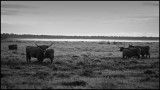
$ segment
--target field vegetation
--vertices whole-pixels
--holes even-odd
[[[39,45],[44,45],[44,44],[48,45],[52,44],[48,41],[17,41],[15,40],[11,41],[1,41],[1,89],[159,89],[159,42],[109,42],[111,43],[105,42],[52,42],[54,43],[50,48],[55,50],[55,57],[52,64],[49,59],[44,59],[43,63],[38,63],[36,58],[31,58],[31,63],[26,63],[26,54],[25,50],[26,46],[36,46],[35,43]],[[123,46],[128,47],[129,44],[136,45],[142,45],[142,46],[146,45],[150,46],[150,50],[151,58],[139,59],[135,58],[127,59],[122,59],[122,52],[120,52],[118,46]],[[13,44],[18,44],[18,50],[9,50],[7,46]]]

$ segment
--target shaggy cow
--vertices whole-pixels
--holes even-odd
[[[27,46],[26,49],[26,58],[27,62],[30,62],[31,58],[32,57],[37,58],[39,62],[43,62],[43,61],[45,54],[46,49],[50,47],[53,43],[50,45],[42,45],[40,46],[36,44],[37,46],[38,47],[34,46]]]
[[[140,53],[144,59],[144,55],[146,58],[148,55],[150,59],[150,52],[149,54],[150,47],[148,46],[135,46],[129,45],[128,49],[129,48],[134,48],[132,47],[136,48],[140,48],[141,49],[141,53]],[[145,55],[146,55],[147,56],[145,56]]]
[[[9,50],[15,50],[13,49],[17,50],[17,44],[11,44],[13,45],[8,45]]]
[[[121,49],[119,50],[123,52],[122,56],[123,58],[127,57],[125,58],[130,58],[134,56],[137,56],[138,60],[140,57],[140,51],[142,51],[138,48],[130,48],[118,47]]]
[[[51,61],[52,64],[54,57],[54,50],[52,49],[47,49],[44,53],[45,57],[44,55],[44,58],[49,58]]]

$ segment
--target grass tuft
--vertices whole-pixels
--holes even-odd
[[[84,81],[78,80],[80,81],[75,81],[67,82],[63,82],[60,84],[67,86],[85,86],[87,83]]]

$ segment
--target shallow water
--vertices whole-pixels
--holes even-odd
[[[159,40],[125,40],[111,39],[40,39],[30,38],[26,38],[24,39],[17,39],[15,40],[29,41],[79,41],[92,42],[102,42],[100,41],[109,42],[107,41],[112,42],[159,42]]]

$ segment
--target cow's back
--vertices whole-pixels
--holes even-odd
[[[36,58],[43,55],[43,51],[38,47],[31,46],[27,46],[26,49],[26,54],[30,55],[31,57],[35,57]]]
[[[149,51],[150,47],[148,46],[135,46],[136,48],[140,48],[141,50],[141,54],[143,54],[143,55],[147,53],[149,53]]]
[[[141,50],[141,49],[137,47],[138,48],[134,47],[130,47],[129,49],[135,54],[140,54]]]

